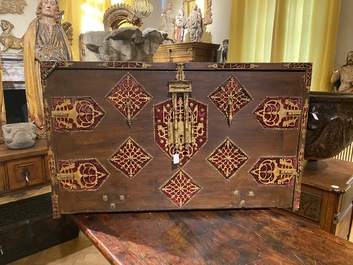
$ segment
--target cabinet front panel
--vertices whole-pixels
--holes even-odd
[[[43,72],[51,72],[43,82],[48,135],[50,146],[49,156],[50,172],[53,177],[53,200],[61,213],[85,212],[206,209],[221,208],[290,207],[297,204],[300,192],[300,185],[308,104],[308,89],[310,85],[310,64],[272,65],[192,63],[187,64],[129,63],[70,63],[57,67],[52,73],[50,64],[42,64]]]

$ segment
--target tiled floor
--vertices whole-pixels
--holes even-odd
[[[108,265],[110,264],[96,248],[92,244],[85,236],[84,234],[80,233],[78,238],[74,239],[40,252],[19,260],[11,263],[8,265]]]

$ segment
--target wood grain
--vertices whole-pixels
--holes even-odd
[[[73,215],[73,219],[96,246],[112,264],[245,264],[340,264],[344,265],[353,264],[353,243],[346,241],[321,230],[292,215],[271,209],[260,209],[256,210],[202,211],[132,213],[98,214],[81,214]]]

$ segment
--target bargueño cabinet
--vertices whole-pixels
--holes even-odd
[[[49,148],[48,158],[53,190],[54,215],[82,212],[108,212],[273,207],[290,207],[298,209],[308,108],[308,100],[311,77],[311,64],[304,63],[286,64],[160,63],[125,62],[42,62],[44,102]]]

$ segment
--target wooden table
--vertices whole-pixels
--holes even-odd
[[[111,264],[156,264],[160,265],[165,264],[220,264],[224,265],[231,264],[323,264],[347,265],[353,264],[353,243],[339,238],[313,226],[296,216],[273,209],[262,209],[260,210],[189,211],[171,212],[131,213],[97,214],[77,214],[72,216],[74,220],[87,236],[103,254]]]
[[[316,161],[308,161],[305,166],[302,178],[301,195],[300,210],[296,213],[307,218],[324,230],[345,239],[353,236],[353,163],[330,158]]]

